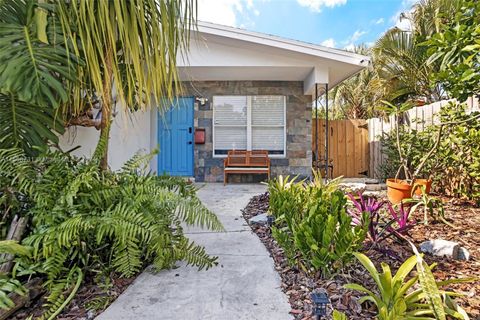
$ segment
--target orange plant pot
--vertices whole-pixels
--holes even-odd
[[[396,204],[400,203],[403,199],[406,199],[411,198],[412,187],[407,181],[399,179],[388,179],[386,180],[387,188],[387,196],[389,200],[392,204]]]
[[[421,196],[422,194],[421,186],[425,186],[425,192],[427,195],[430,194],[431,187],[432,183],[432,180],[428,179],[416,179],[414,184],[413,187],[413,188],[415,195]]]

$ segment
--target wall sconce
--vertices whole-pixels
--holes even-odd
[[[205,105],[208,101],[208,99],[203,97],[196,97],[195,99],[201,106],[205,106]]]

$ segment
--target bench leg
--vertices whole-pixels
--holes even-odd
[[[227,174],[224,170],[224,187],[226,185],[227,179]]]

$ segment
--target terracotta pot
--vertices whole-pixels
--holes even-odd
[[[413,187],[415,195],[421,196],[422,194],[421,186],[425,186],[425,193],[428,195],[430,193],[432,182],[432,180],[428,179],[416,179],[414,185],[413,183]]]
[[[387,188],[387,196],[389,200],[392,204],[396,204],[400,203],[403,199],[406,199],[411,198],[412,187],[407,181],[399,179],[388,179],[386,180]]]

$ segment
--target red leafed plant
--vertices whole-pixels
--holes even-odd
[[[403,235],[407,233],[416,223],[416,221],[410,221],[410,216],[413,211],[410,206],[406,206],[401,202],[399,206],[397,211],[392,204],[388,203],[387,207],[393,220],[398,224],[396,228],[389,226],[387,230],[395,235]]]

